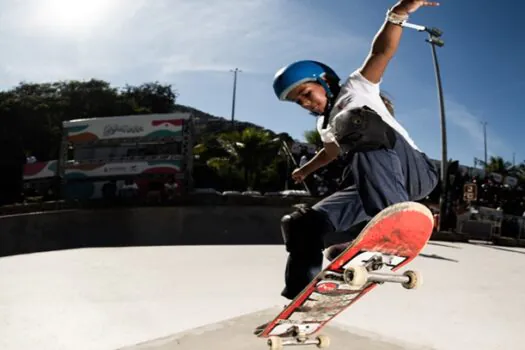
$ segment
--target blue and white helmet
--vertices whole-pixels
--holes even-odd
[[[279,99],[283,101],[287,100],[287,95],[296,87],[301,84],[309,81],[318,83],[322,85],[326,92],[328,97],[333,97],[333,95],[328,84],[321,78],[327,74],[339,81],[339,77],[337,75],[331,68],[320,62],[309,60],[304,60],[295,62],[280,69],[275,75],[273,83],[273,86],[275,93]]]

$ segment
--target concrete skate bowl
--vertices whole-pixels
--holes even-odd
[[[145,207],[102,209],[91,210],[83,209],[20,214],[0,217],[0,256],[6,256],[56,250],[95,247],[159,246],[168,245],[234,245],[283,244],[280,232],[280,218],[294,209],[290,206],[188,206],[186,207]]]

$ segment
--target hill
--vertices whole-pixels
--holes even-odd
[[[223,117],[215,116],[192,107],[178,104],[175,104],[173,108],[173,112],[182,112],[193,113],[196,131],[196,139],[200,140],[202,136],[207,135],[230,131],[232,130],[232,125],[231,120]],[[274,131],[253,123],[243,121],[235,120],[234,126],[234,130],[241,131],[247,128],[254,128],[260,130],[269,132],[274,137],[279,137],[284,140],[289,141],[293,141],[292,137],[287,133],[275,133]]]

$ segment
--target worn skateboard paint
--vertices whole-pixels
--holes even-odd
[[[272,321],[263,329],[258,329],[256,333],[258,337],[278,336],[283,337],[291,336],[292,326],[299,324],[306,326],[305,334],[310,335],[319,331],[333,318],[374,288],[378,283],[369,282],[360,290],[353,290],[342,280],[323,276],[330,272],[343,273],[346,265],[360,265],[378,253],[388,256],[389,262],[381,271],[395,271],[406,265],[415,258],[424,247],[432,234],[433,224],[433,218],[429,209],[421,204],[413,202],[405,202],[393,205],[383,210],[372,219],[350,246],[335,259]]]

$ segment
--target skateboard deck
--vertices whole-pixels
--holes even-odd
[[[408,289],[418,288],[422,280],[418,272],[408,270],[403,274],[393,273],[412,261],[426,245],[433,231],[433,217],[431,211],[423,205],[415,202],[405,202],[395,204],[383,210],[371,219],[355,240],[337,257],[330,262],[293,301],[270,322],[256,329],[255,334],[261,338],[268,338],[268,344],[272,350],[281,349],[285,345],[304,345],[313,344],[321,348],[328,347],[329,338],[321,335],[311,340],[312,335],[319,332],[328,322],[373,289],[379,284],[387,282],[398,282]]]

